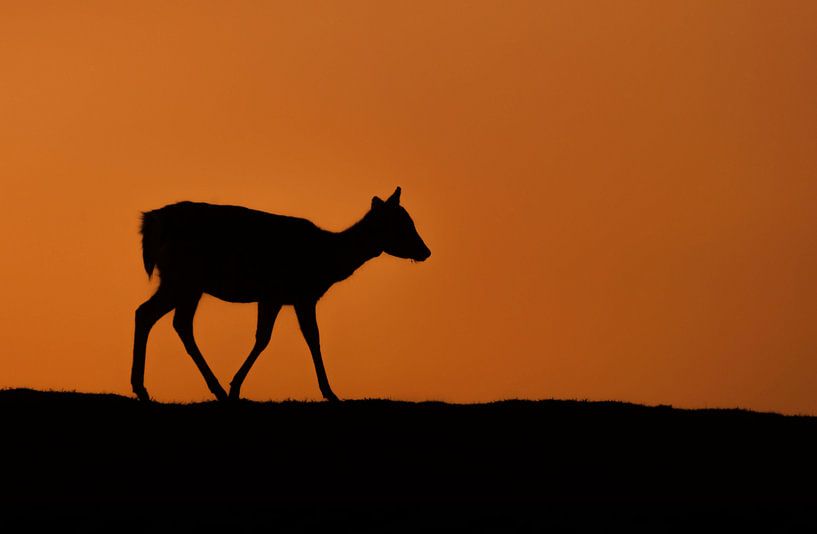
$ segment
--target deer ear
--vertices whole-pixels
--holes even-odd
[[[399,205],[401,192],[401,187],[398,186],[393,194],[388,198],[386,202],[392,205]]]
[[[372,198],[371,207],[373,209],[377,209],[383,206],[384,205],[384,201],[378,197],[376,196]]]

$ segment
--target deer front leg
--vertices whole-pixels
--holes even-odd
[[[300,328],[309,348],[313,359],[320,389],[325,399],[331,401],[339,401],[338,397],[334,394],[329,384],[324,367],[320,348],[319,333],[316,317],[316,302],[308,302],[296,304],[295,309]]]
[[[275,320],[281,308],[281,304],[273,304],[266,302],[259,302],[258,307],[258,314],[255,344],[247,358],[230,383],[229,398],[237,401],[240,397],[240,391],[242,384],[254,363],[260,354],[267,346],[270,340]]]

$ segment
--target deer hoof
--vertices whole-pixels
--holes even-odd
[[[324,392],[323,395],[326,401],[333,402],[340,402],[340,400],[333,392],[329,391],[330,392]]]

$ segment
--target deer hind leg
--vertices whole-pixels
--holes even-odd
[[[230,384],[229,398],[237,401],[240,397],[240,390],[243,382],[258,357],[267,346],[270,340],[275,320],[281,308],[281,304],[273,304],[266,302],[259,302],[258,307],[258,314],[255,344],[250,353],[241,367],[235,375]]]
[[[138,307],[135,313],[135,327],[133,353],[133,360],[131,376],[131,382],[133,391],[140,400],[149,401],[150,397],[144,386],[144,377],[147,341],[151,329],[158,320],[174,308],[174,303],[169,293],[160,286],[156,293],[148,300]]]
[[[195,341],[193,333],[193,320],[195,313],[201,294],[197,294],[186,298],[179,302],[176,308],[173,321],[173,326],[183,343],[186,351],[191,357],[204,378],[208,387],[218,400],[227,400],[227,394],[218,381],[206,362]]]
[[[326,400],[333,401],[338,401],[338,397],[333,392],[330,386],[324,367],[320,348],[319,333],[316,317],[316,302],[308,302],[295,305],[296,314],[301,331],[306,341],[312,356],[318,380],[320,390]]]

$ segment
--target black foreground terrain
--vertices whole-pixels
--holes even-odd
[[[327,529],[362,532],[475,532],[597,531],[622,526],[648,531],[696,531],[759,526],[779,531],[817,524],[817,418],[785,416],[736,410],[684,410],[611,402],[547,401],[510,401],[472,405],[367,400],[338,402],[149,404],[116,395],[0,390],[2,429],[0,496],[3,515],[0,524],[16,524],[19,529],[94,532],[304,532]]]

